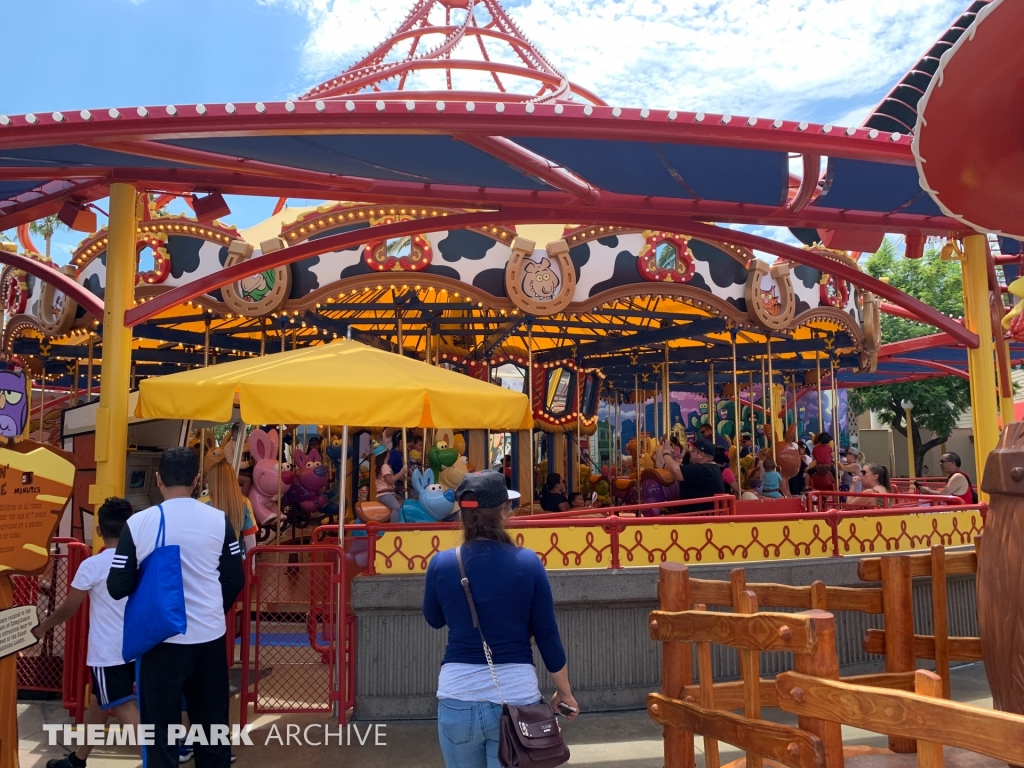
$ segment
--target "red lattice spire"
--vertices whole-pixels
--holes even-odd
[[[388,39],[342,73],[310,90],[301,99],[377,99],[383,91],[404,91],[421,99],[437,98],[452,101],[487,101],[548,103],[569,100],[604,105],[603,101],[593,93],[571,82],[529,41],[496,0],[418,0],[405,19]],[[409,75],[431,70],[444,70],[446,88],[428,91],[407,89]],[[453,84],[453,73],[488,73],[495,86],[493,91],[458,89]],[[528,83],[533,93],[511,93],[505,84],[509,78]],[[453,21],[453,11],[461,11],[459,21]]]

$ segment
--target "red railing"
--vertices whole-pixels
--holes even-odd
[[[86,664],[88,629],[89,602],[87,597],[74,616],[65,623],[51,630],[35,645],[19,654],[17,664],[18,690],[61,693],[63,706],[77,722],[82,722],[87,704],[86,694],[87,672]],[[82,561],[92,554],[88,546],[72,538],[56,537],[51,542],[56,549],[45,571],[39,575],[11,577],[15,605],[36,605],[40,620],[45,619],[67,598],[72,581]]]
[[[916,479],[904,478],[891,478],[890,481],[895,493],[913,493],[913,486],[915,483],[920,487],[924,487],[933,490],[940,490],[946,486],[948,478],[942,477],[921,477]]]
[[[919,507],[963,505],[963,501],[960,497],[929,494],[899,493],[878,494],[870,492],[812,491],[806,495],[806,508],[808,512],[823,512],[831,509],[842,510],[860,510],[887,509],[909,507]],[[853,499],[864,499],[860,502],[850,501]]]

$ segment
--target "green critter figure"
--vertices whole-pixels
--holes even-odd
[[[240,282],[241,290],[244,297],[250,301],[259,302],[268,294],[273,290],[275,283],[275,270],[268,270],[243,278]]]
[[[729,438],[732,444],[736,443],[736,437],[734,417],[734,402],[730,400],[723,400],[718,402],[717,415],[717,422],[716,426],[718,434]]]
[[[441,472],[446,468],[454,465],[459,457],[459,453],[457,449],[453,447],[449,447],[446,442],[441,441],[434,443],[428,454],[428,461],[436,479],[440,476]]]
[[[708,414],[708,406],[706,402],[699,403],[698,411],[690,411],[687,416],[686,429],[690,432],[698,432],[701,424],[709,423]]]

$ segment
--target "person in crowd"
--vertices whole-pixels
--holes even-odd
[[[755,450],[752,437],[750,433],[745,432],[741,434],[740,449],[740,459],[744,458],[748,455],[755,453]]]
[[[777,471],[775,461],[767,458],[764,462],[764,469],[761,479],[762,483],[761,496],[769,498],[782,498],[788,495],[788,487],[783,481],[781,474]]]
[[[91,676],[90,702],[85,717],[87,728],[105,724],[111,714],[123,724],[137,726],[140,722],[134,689],[135,675],[135,661],[125,663],[121,655],[125,604],[127,599],[114,600],[108,593],[106,583],[121,532],[133,511],[130,503],[125,499],[113,497],[106,499],[97,512],[97,522],[105,549],[83,561],[75,574],[67,597],[57,609],[32,630],[34,636],[41,639],[53,628],[66,622],[77,612],[85,598],[89,597],[89,627],[86,662]],[[46,768],[84,768],[93,747],[84,743],[63,758],[48,760]]]
[[[670,439],[670,443],[673,456],[677,462],[681,460],[684,450],[682,443],[677,436],[673,434]]]
[[[387,461],[391,468],[393,477],[392,479],[396,495],[400,502],[403,495],[405,484],[401,481],[408,475],[405,471],[405,464],[403,452],[403,443],[401,430],[396,429],[390,437],[390,449],[387,456]]]
[[[716,448],[720,448],[724,450],[728,451],[729,447],[729,440],[723,435],[714,433],[712,426],[708,423],[700,424],[699,433],[701,438],[712,442]]]
[[[922,477],[930,477],[930,470],[929,465],[923,463],[921,473]]]
[[[863,494],[892,494],[892,488],[888,468],[876,463],[867,463],[862,466],[860,473]],[[868,495],[847,497],[847,504],[863,506],[883,505],[885,499],[873,499],[869,496]]]
[[[566,494],[566,487],[559,473],[552,473],[548,475],[541,494],[541,506],[543,511],[550,512],[554,512],[567,511],[570,507],[569,500]]]
[[[709,440],[699,437],[689,448],[688,455],[690,460],[688,464],[676,462],[672,456],[670,447],[665,443],[660,444],[665,467],[669,469],[675,479],[680,481],[680,499],[698,499],[726,493],[721,469],[714,460],[717,447]],[[714,508],[713,503],[686,506],[682,510],[687,511],[706,511]]]
[[[229,686],[225,639],[225,615],[237,599],[244,582],[241,549],[236,534],[224,512],[191,498],[200,476],[196,454],[185,448],[166,449],[160,459],[155,479],[165,502],[131,516],[121,532],[106,584],[110,597],[118,601],[131,595],[138,583],[140,567],[154,550],[162,517],[165,521],[165,544],[179,546],[187,623],[186,633],[166,639],[144,654],[136,667],[141,721],[155,726],[153,745],[144,747],[146,768],[175,768],[180,754],[174,742],[168,744],[168,725],[181,723],[182,694],[186,700],[189,722],[201,728],[208,743],[212,740],[214,726],[229,728]],[[231,748],[226,744],[195,744],[198,768],[229,768]]]
[[[858,460],[860,454],[852,449],[841,449],[839,455],[839,468],[842,473],[840,490],[845,491],[858,492],[862,489],[860,476],[861,464]]]
[[[833,466],[833,453],[832,436],[827,432],[823,431],[816,437],[812,452],[812,459],[816,465],[820,465]]]
[[[512,459],[511,455],[505,455],[502,460],[502,473],[505,479],[507,489],[511,490],[513,481],[512,472]]]
[[[424,444],[422,434],[414,434],[409,437],[409,459],[410,469],[409,476],[416,469],[422,469],[423,465],[423,450]]]
[[[556,621],[551,590],[544,565],[531,549],[517,547],[505,529],[510,513],[508,492],[499,472],[476,472],[466,474],[455,493],[460,507],[464,543],[456,550],[445,550],[431,559],[427,568],[422,612],[428,624],[436,630],[448,626],[447,645],[438,680],[438,736],[447,768],[496,768],[502,700],[513,705],[530,705],[541,701],[531,639],[535,644],[555,686],[552,709],[563,703],[571,708],[570,721],[580,711],[570,686],[567,662]],[[493,678],[481,638],[487,642],[493,662]],[[475,628],[467,597],[471,594],[478,620]]]
[[[977,496],[969,476],[961,467],[961,459],[959,455],[950,451],[941,455],[939,464],[941,469],[948,479],[942,489],[933,489],[919,486],[916,481],[912,484],[916,493],[933,495],[956,496],[962,499],[965,504],[977,503]]]
[[[727,492],[734,494],[738,494],[738,484],[735,475],[730,466],[730,458],[728,452],[716,447],[714,460],[721,470],[723,483]]]
[[[805,493],[810,483],[810,478],[808,470],[810,459],[806,446],[801,442],[797,442],[798,450],[801,460],[796,474],[786,482],[791,497],[796,497]]]
[[[583,509],[587,507],[583,494],[577,491],[570,493],[568,497],[570,509]]]
[[[404,468],[395,473],[389,460],[389,456],[386,446],[379,445],[374,448],[373,454],[374,458],[375,474],[376,501],[388,507],[391,511],[390,522],[397,523],[401,504],[396,492],[395,484],[397,480],[404,476]]]

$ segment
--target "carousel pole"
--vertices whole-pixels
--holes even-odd
[[[712,442],[717,435],[715,405],[714,374],[714,364],[712,361],[709,365],[708,390],[708,421],[712,430]]]
[[[535,479],[536,471],[535,460],[534,431],[531,429],[529,433],[529,462],[530,494],[529,499],[532,512],[535,498]],[[532,322],[528,328],[527,350],[528,356],[527,387],[532,411],[534,394],[533,385],[533,361],[532,338]]]
[[[40,403],[39,420],[40,442],[46,441],[43,434],[43,418],[45,405],[46,387],[46,371],[45,364],[46,360],[44,356],[43,358],[41,376],[40,380],[41,392]]]
[[[261,357],[265,355],[266,343],[266,324],[265,322],[266,318],[262,317],[260,319],[261,332],[260,339],[260,351],[259,356]]]
[[[754,371],[749,371],[748,400],[750,404],[750,431],[752,443],[752,449],[755,455],[757,454],[756,436],[756,432],[754,388]]]
[[[767,338],[767,356],[769,401],[771,405],[771,437],[772,455],[773,461],[777,462],[777,452],[776,448],[777,438],[775,431],[775,420],[777,416],[777,412],[774,388],[774,378],[772,366],[771,339],[770,334]]]
[[[817,395],[818,409],[819,433],[824,432],[823,409],[823,400],[821,378],[821,368],[820,357],[816,349],[815,353],[815,357],[817,377]]]
[[[96,442],[94,453],[96,464],[95,484],[89,488],[89,502],[97,506],[109,497],[124,495],[129,407],[128,396],[131,362],[132,328],[124,324],[124,313],[134,305],[137,259],[137,194],[134,186],[118,182],[110,185],[109,200],[108,244],[103,327],[104,341],[102,358],[100,403],[96,413]],[[103,545],[101,537],[96,534],[93,538],[94,552]]]
[[[839,424],[839,410],[838,395],[839,391],[837,379],[837,368],[833,359],[831,362],[831,383],[832,407],[833,419],[832,417],[834,447],[833,454],[833,460],[835,477],[839,478],[838,456],[839,438],[840,431]]]
[[[639,376],[635,373],[634,378],[635,422],[635,450],[634,465],[633,469],[636,476],[636,482],[639,489],[640,476],[641,442],[640,396],[639,389]]]
[[[401,310],[396,310],[397,320],[397,331],[398,355],[404,357],[403,317]],[[403,483],[403,488],[407,490],[409,486],[408,479],[408,457],[407,428],[403,426],[401,430],[403,447],[403,468],[405,468],[407,474],[407,478]],[[408,496],[408,492],[404,495]]]
[[[739,448],[740,442],[739,438],[740,430],[740,396],[738,383],[737,360],[736,331],[734,330],[731,335],[733,384],[734,418],[733,421],[734,426],[735,452],[733,457],[734,471],[737,487],[737,497],[739,498],[742,492],[740,480],[741,472],[740,465]]]
[[[769,431],[770,424],[769,417],[769,404],[767,398],[768,394],[765,361],[763,356],[760,361],[761,365],[762,401],[762,416],[763,426],[766,443],[765,447],[769,447],[770,436]]]
[[[80,366],[80,359],[76,358],[74,366],[74,377],[72,393],[73,406],[77,406],[79,401],[79,388]]]
[[[663,426],[666,439],[671,439],[671,406],[670,397],[669,346],[666,342],[665,349],[662,383],[663,395]]]
[[[94,353],[94,335],[91,330],[89,334],[88,347],[87,382],[86,383],[86,402],[92,402],[93,379]]]

